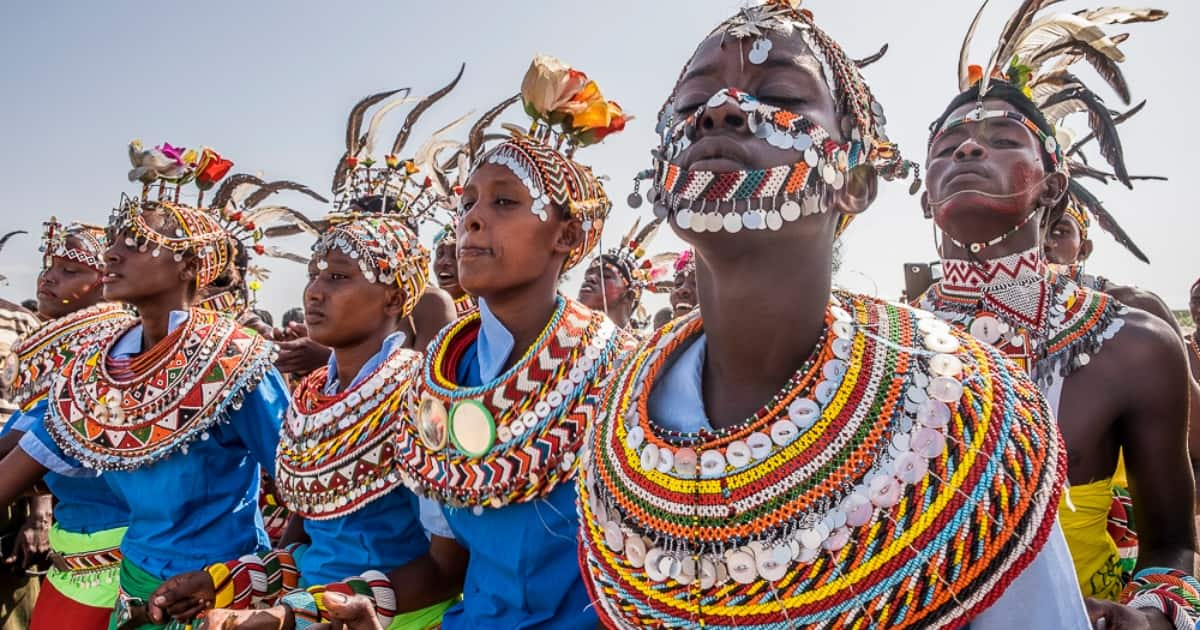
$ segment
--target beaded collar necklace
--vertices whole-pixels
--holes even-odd
[[[670,323],[641,346],[614,374],[604,415],[589,438],[594,460],[579,477],[583,574],[604,623],[616,627],[791,624],[797,627],[958,627],[991,603],[1038,552],[1053,523],[1065,461],[1051,420],[1033,385],[998,359],[999,354],[952,330],[930,314],[843,293],[827,315],[827,332],[815,351],[777,395],[747,422],[725,430],[683,434],[662,430],[649,416],[647,399],[668,358],[702,331],[698,313]],[[947,555],[955,558],[953,571],[944,570]]]
[[[456,318],[461,318],[473,312],[476,312],[478,308],[474,298],[468,294],[465,294],[453,301],[455,309]]]
[[[323,520],[346,516],[400,486],[394,439],[396,424],[400,422],[404,395],[419,377],[421,353],[397,347],[380,366],[358,384],[336,395],[324,395],[328,367],[323,367],[307,376],[294,391],[278,448],[276,478],[280,496],[292,510],[308,519]]]
[[[229,318],[212,311],[191,308],[187,321],[159,344],[132,360],[109,361],[113,345],[138,322],[131,320],[125,326],[81,348],[51,389],[47,425],[58,446],[88,467],[100,470],[132,470],[155,462],[179,450],[186,454],[190,441],[209,438],[209,428],[227,419],[230,412],[240,408],[244,393],[253,389],[273,366],[275,350],[271,342],[240,327]]]
[[[1037,247],[1001,258],[981,261],[942,260],[944,278],[921,298],[921,306],[970,333],[974,337],[999,349],[1019,364],[1040,383],[1045,383],[1055,375],[1065,377],[1087,364],[1107,339],[1111,339],[1122,328],[1125,309],[1108,295],[1082,287],[1065,276],[1053,272],[1044,261]]]
[[[604,373],[626,338],[606,316],[560,296],[553,317],[527,353],[511,368],[492,381],[476,387],[464,387],[455,383],[458,361],[479,333],[480,315],[475,312],[447,327],[432,344],[423,368],[423,386],[409,396],[410,412],[398,429],[398,459],[414,491],[453,507],[472,507],[475,511],[539,499],[574,475],[578,462],[576,457],[594,415]]]
[[[101,303],[74,312],[46,323],[16,343],[13,347],[10,356],[14,363],[6,381],[12,383],[15,403],[22,409],[27,409],[49,391],[52,378],[75,356],[78,349],[110,334],[115,330],[127,324],[134,316],[121,305],[113,303]]]

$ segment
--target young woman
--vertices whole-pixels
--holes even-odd
[[[624,125],[624,116],[585,75],[551,58],[539,57],[533,62],[521,88],[526,110],[538,114],[529,134],[519,133],[483,153],[478,142],[469,148],[475,164],[463,189],[457,232],[458,279],[465,291],[478,298],[479,310],[447,327],[430,346],[423,373],[423,385],[408,420],[400,426],[397,458],[414,490],[442,504],[453,536],[470,554],[462,603],[447,611],[442,628],[584,628],[596,623],[577,569],[575,492],[571,480],[577,469],[583,436],[592,421],[600,383],[625,338],[606,317],[556,293],[560,277],[594,249],[611,204],[596,176],[572,157],[576,147],[595,142]]]
[[[105,299],[129,303],[140,316],[112,334],[81,334],[76,340],[78,351],[49,394],[46,418],[22,438],[21,446],[0,462],[0,500],[7,500],[49,470],[69,475],[96,469],[129,511],[129,527],[121,543],[120,593],[110,627],[146,621],[145,600],[165,578],[254,551],[267,543],[256,504],[260,465],[273,465],[280,424],[287,405],[287,390],[272,366],[272,344],[216,312],[190,308],[198,287],[206,286],[223,272],[231,257],[227,235],[207,213],[178,203],[178,185],[191,180],[212,186],[230,164],[208,149],[184,154],[169,145],[146,150],[137,142],[129,149],[136,166],[132,175],[145,183],[141,199],[124,199],[111,218],[103,279]]]
[[[30,427],[42,422],[47,409],[46,397],[52,381],[77,352],[76,336],[82,333],[103,335],[127,324],[133,317],[120,305],[103,301],[101,278],[106,245],[103,228],[76,223],[62,224],[52,217],[45,225],[42,241],[43,269],[38,278],[37,298],[39,315],[46,323],[22,339],[13,347],[16,359],[14,387],[21,412],[0,431],[0,451],[7,454]],[[104,628],[117,598],[117,580],[120,558],[119,545],[129,519],[127,509],[103,480],[95,477],[72,477],[50,472],[43,479],[57,501],[50,526],[49,495],[36,499],[38,505],[46,508],[51,565],[32,616],[31,630],[69,628]]]
[[[206,604],[224,608],[242,608],[269,603],[297,586],[304,590],[284,596],[286,607],[257,615],[285,619],[288,627],[321,618],[319,595],[348,576],[363,576],[361,583],[387,581],[382,572],[399,571],[408,579],[397,582],[396,595],[380,612],[384,628],[422,629],[438,625],[446,608],[461,590],[465,556],[454,542],[435,535],[431,543],[420,523],[417,497],[401,485],[393,435],[406,410],[404,403],[419,376],[422,354],[405,348],[406,337],[399,324],[411,314],[428,281],[428,254],[397,215],[349,215],[336,220],[314,247],[304,299],[308,335],[317,343],[333,349],[328,365],[307,376],[293,392],[293,403],[283,427],[276,468],[278,495],[303,522],[309,543],[227,561],[166,581],[151,598],[152,618],[163,623],[169,615],[187,621]],[[277,580],[267,580],[266,571],[276,565],[284,574]],[[450,576],[439,580],[441,573],[420,570],[440,565]],[[446,550],[457,555],[458,569],[448,564]],[[242,615],[248,625],[256,615]]]
[[[657,332],[615,370],[589,446],[594,461],[580,476],[581,568],[603,624],[610,627],[829,628],[1088,628],[1086,616],[1071,576],[1070,560],[1054,517],[1065,457],[1036,388],[996,352],[955,332],[929,314],[831,288],[834,242],[851,218],[867,209],[877,193],[877,177],[898,178],[909,169],[885,135],[883,112],[853,62],[805,11],[779,0],[745,8],[717,27],[697,48],[662,112],[652,200],[696,253],[699,309]]]

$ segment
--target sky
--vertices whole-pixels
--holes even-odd
[[[352,104],[369,93],[406,86],[423,95],[444,85],[465,61],[467,70],[458,88],[423,117],[410,148],[430,131],[471,110],[479,113],[516,91],[533,54],[551,54],[588,73],[608,96],[636,117],[627,130],[576,156],[610,179],[607,190],[615,202],[605,247],[615,243],[637,216],[649,217],[648,203],[635,211],[624,204],[636,172],[649,166],[655,115],[695,46],[716,24],[742,6],[740,0],[609,0],[602,4],[518,0],[346,3],[294,0],[148,3],[114,0],[103,2],[0,2],[0,158],[0,233],[24,228],[0,254],[1,297],[16,301],[33,296],[41,223],[47,216],[104,223],[121,194],[140,190],[126,179],[128,141],[211,147],[235,162],[234,171],[299,181],[325,193],[344,145],[345,119]],[[1183,195],[1200,137],[1195,121],[1196,71],[1187,50],[1200,19],[1200,2],[1162,0],[1155,5],[1172,13],[1163,23],[1129,26],[1124,68],[1136,100],[1149,99],[1145,112],[1121,127],[1130,171],[1168,176],[1171,181],[1142,183],[1134,192],[1115,186],[1093,188],[1154,263],[1144,266],[1098,229],[1089,271],[1157,292],[1174,308],[1185,308],[1188,288],[1200,271],[1194,240],[1200,232],[1200,214]],[[808,0],[819,24],[856,58],[889,44],[889,54],[864,73],[887,113],[889,134],[909,158],[923,161],[928,126],[955,94],[958,46],[978,4],[967,0],[928,0],[902,3],[877,0]],[[845,239],[839,283],[853,290],[894,299],[903,287],[903,263],[936,259],[931,227],[904,183],[888,184],[868,212],[854,223]],[[305,272],[295,263],[267,259],[272,274],[258,302],[277,316],[300,302]],[[992,0],[971,59],[982,64],[1017,0]],[[303,197],[280,196],[276,200],[316,217],[328,209]],[[681,249],[681,242],[664,229],[650,251]],[[280,244],[305,253],[309,244],[298,238]],[[404,116],[398,111],[383,135],[395,134]],[[1070,10],[1096,5],[1069,0],[1058,6]],[[1111,106],[1121,107],[1115,95],[1100,87]],[[518,108],[501,120],[522,122]]]

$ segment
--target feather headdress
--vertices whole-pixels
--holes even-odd
[[[996,82],[1005,82],[1022,91],[1057,132],[1044,138],[1045,150],[1056,168],[1070,175],[1069,202],[1090,212],[1101,226],[1142,261],[1149,262],[1147,258],[1103,206],[1079,181],[1085,176],[1104,181],[1117,180],[1131,189],[1133,180],[1153,178],[1131,176],[1128,171],[1117,126],[1141,109],[1142,103],[1123,114],[1110,109],[1103,99],[1069,69],[1085,60],[1127,106],[1131,99],[1129,84],[1119,65],[1127,59],[1119,45],[1128,39],[1128,34],[1109,34],[1105,27],[1158,21],[1168,16],[1164,10],[1114,7],[1041,15],[1043,10],[1062,0],[1024,0],[1002,29],[999,40],[985,65],[969,65],[971,44],[988,4],[985,0],[974,17],[961,46],[958,61],[958,86],[961,93],[977,86],[980,105],[975,116],[982,115],[982,103]],[[1077,143],[1069,144],[1070,136],[1062,131],[1065,119],[1073,113],[1086,113],[1090,133]],[[1094,140],[1112,172],[1092,168],[1081,158],[1080,147]],[[944,130],[954,123],[945,123]]]
[[[359,101],[351,110],[346,129],[346,151],[338,161],[332,184],[335,214],[350,212],[356,200],[377,196],[387,199],[393,206],[383,211],[401,215],[413,225],[420,223],[436,206],[449,206],[449,179],[439,157],[443,152],[457,150],[461,145],[447,136],[465,122],[469,113],[438,129],[411,157],[405,158],[403,152],[420,117],[456,87],[465,69],[464,63],[451,82],[424,98],[418,100],[410,98],[411,89],[392,90],[373,94]],[[375,160],[374,153],[380,128],[387,114],[399,106],[416,103],[406,117],[381,165]],[[364,131],[363,126],[367,111],[383,102],[373,115]]]

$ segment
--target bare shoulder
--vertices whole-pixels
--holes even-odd
[[[432,335],[456,319],[453,300],[447,292],[437,287],[427,286],[425,290],[414,309],[412,316],[419,335],[423,337],[427,334]]]
[[[1112,357],[1104,362],[1125,376],[1119,380],[1131,385],[1142,394],[1178,389],[1183,392],[1188,371],[1182,339],[1167,323],[1157,316],[1137,308],[1127,308],[1122,317],[1124,324],[1118,334],[1106,344],[1101,356]]]
[[[1144,311],[1164,321],[1172,330],[1174,334],[1181,336],[1182,332],[1170,309],[1162,298],[1155,293],[1135,286],[1123,285],[1113,285],[1106,288],[1105,291],[1123,305]]]

